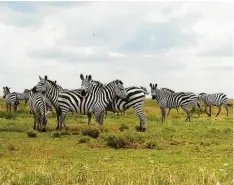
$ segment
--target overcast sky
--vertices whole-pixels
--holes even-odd
[[[167,87],[176,91],[205,92],[209,93],[222,92],[226,93],[229,97],[233,97],[233,45],[232,34],[234,30],[232,25],[233,19],[232,7],[230,3],[214,2],[85,2],[60,2],[56,3],[40,2],[0,2],[0,86],[10,86],[13,91],[21,92],[26,88],[32,88],[39,80],[38,76],[48,75],[48,79],[55,80],[64,88],[79,88],[81,83],[80,78],[80,73],[91,74],[93,78],[104,83],[117,79],[121,79],[126,87],[134,85],[145,86],[150,91],[149,83],[158,83],[158,87]]]

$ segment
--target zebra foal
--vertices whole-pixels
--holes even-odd
[[[187,116],[185,121],[190,121],[190,112],[188,108],[189,102],[190,104],[190,99],[188,95],[187,94],[182,92],[178,93],[173,93],[171,94],[167,92],[165,92],[157,88],[157,84],[154,84],[150,83],[151,91],[151,95],[153,100],[155,99],[159,104],[160,106],[162,118],[162,124],[165,120],[166,113],[165,109],[168,108],[176,108],[180,107],[186,112]]]

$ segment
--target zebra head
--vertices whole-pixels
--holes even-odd
[[[116,80],[114,81],[115,85],[115,90],[114,88],[116,95],[117,96],[122,99],[124,99],[128,98],[127,95],[127,93],[123,85],[123,82],[120,80]]]
[[[85,93],[91,93],[93,89],[92,80],[92,76],[90,75],[86,75],[85,79],[82,73],[80,76],[81,81],[82,79],[81,86],[81,95],[84,96],[87,94]]]
[[[157,95],[157,84],[154,84],[150,83],[151,91],[151,95],[153,100],[156,99]]]
[[[47,86],[48,86],[47,81],[48,79],[46,75],[44,79],[42,78],[40,77],[42,76],[39,76],[39,80],[40,80],[36,86],[35,87],[35,91],[42,93],[46,92]]]
[[[3,97],[4,99],[6,95],[10,93],[10,87],[6,87],[8,86],[4,87],[3,88]]]
[[[204,101],[206,94],[207,93],[201,93],[199,94],[198,95],[198,100],[200,101]]]

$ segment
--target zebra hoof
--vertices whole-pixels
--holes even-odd
[[[140,126],[136,125],[138,126],[135,126],[136,131],[139,132],[145,132],[146,128],[144,128]]]
[[[37,127],[33,126],[33,129],[36,130],[36,128]]]
[[[40,132],[46,132],[46,129],[44,128],[40,130],[42,131]]]

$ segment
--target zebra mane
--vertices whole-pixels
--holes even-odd
[[[161,88],[162,91],[167,91],[173,93],[174,93],[176,92],[172,90],[167,88]]]
[[[47,80],[50,84],[56,88],[59,88],[58,84],[53,81],[47,79]]]
[[[99,81],[95,80],[92,80],[90,81],[94,83],[98,85],[97,86],[101,87],[102,89],[105,85]]]

